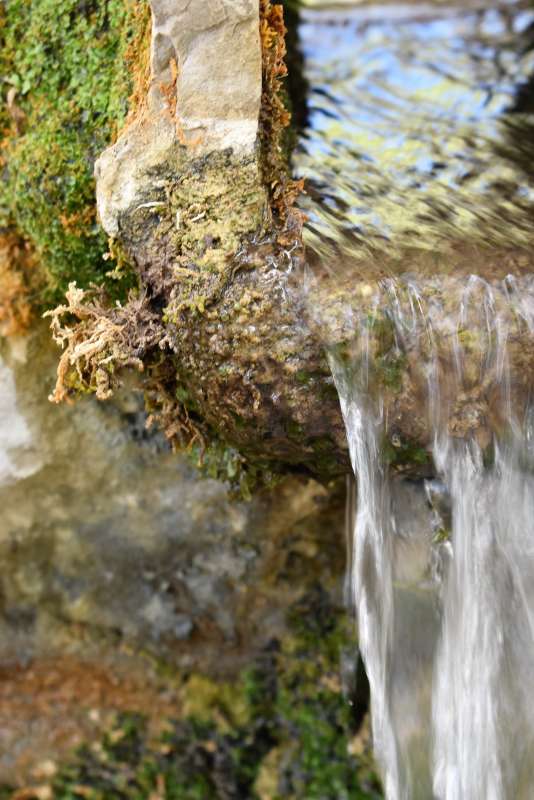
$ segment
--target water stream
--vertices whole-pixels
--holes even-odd
[[[425,4],[321,3],[309,3],[300,29],[306,76],[311,86],[307,119],[295,165],[308,182],[306,237],[310,262],[322,276],[308,283],[310,314],[325,340],[345,422],[357,489],[348,585],[357,614],[360,646],[370,680],[373,738],[388,800],[527,800],[534,785],[534,710],[528,696],[534,668],[534,421],[531,388],[534,325],[532,137],[533,10],[528,3]],[[411,478],[390,469],[388,449],[405,447],[397,431],[399,403],[413,415],[414,439],[420,438],[422,417],[432,463]]]
[[[294,158],[296,172],[306,179],[306,194],[300,202],[308,217],[305,232],[308,251],[317,253],[324,262],[335,258],[364,264],[368,275],[371,267],[383,274],[385,265],[403,273],[407,267],[407,253],[413,249],[426,252],[425,266],[432,271],[473,270],[473,263],[466,265],[450,251],[477,242],[491,243],[495,248],[528,248],[532,240],[534,191],[530,180],[534,138],[533,133],[534,10],[530,2],[413,2],[405,3],[307,1],[299,31],[307,84],[306,123]]]
[[[358,334],[348,355],[332,351],[331,364],[340,397],[358,489],[351,581],[358,616],[360,644],[370,678],[375,749],[383,767],[387,798],[458,800],[521,798],[531,796],[534,743],[534,712],[528,700],[530,678],[534,669],[534,464],[532,414],[528,397],[520,397],[510,364],[510,351],[518,340],[533,333],[534,292],[529,284],[518,287],[509,281],[493,285],[474,277],[458,289],[456,313],[438,306],[429,286],[399,281],[382,283],[373,299],[374,315],[365,310],[355,324]],[[425,382],[424,400],[432,426],[432,452],[438,480],[414,481],[390,477],[382,452],[386,424],[384,399],[375,391],[372,346],[379,314],[387,317],[394,329],[394,347],[405,356],[414,380]],[[434,511],[433,523],[422,531],[402,519],[414,517],[423,490]],[[475,387],[484,387],[473,399]]]

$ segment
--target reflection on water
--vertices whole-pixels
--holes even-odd
[[[413,3],[409,6],[313,3],[302,14],[300,37],[305,63],[305,76],[311,87],[308,98],[308,124],[295,155],[296,172],[307,179],[307,194],[301,203],[309,218],[305,229],[308,247],[324,257],[334,242],[345,255],[387,251],[388,256],[407,248],[441,249],[446,241],[523,248],[531,241],[533,230],[534,186],[529,178],[534,154],[531,77],[534,72],[534,11],[520,3],[502,3],[497,7],[477,8],[465,3],[460,7]]]

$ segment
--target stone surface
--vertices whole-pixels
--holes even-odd
[[[152,76],[146,108],[96,163],[99,217],[109,235],[119,240],[137,270],[146,293],[161,315],[161,342],[182,393],[190,399],[189,412],[198,413],[213,436],[238,449],[249,459],[263,458],[269,469],[295,469],[323,477],[342,474],[348,467],[346,443],[336,395],[320,341],[312,335],[304,319],[302,302],[291,290],[292,272],[300,260],[298,226],[274,233],[259,161],[258,118],[261,88],[261,69],[258,8],[255,2],[169,4],[153,2]],[[175,387],[169,386],[169,395],[176,396]]]
[[[177,131],[198,154],[231,147],[238,152],[252,152],[256,142],[261,93],[261,55],[259,33],[259,6],[256,0],[151,0],[153,15],[152,50],[151,54],[152,76],[149,98],[150,114],[165,114],[168,108],[168,86],[174,84],[176,101],[175,120]]]
[[[151,0],[153,19],[151,50],[151,76],[146,106],[120,136],[117,142],[103,153],[96,163],[98,213],[103,226],[110,236],[119,234],[119,214],[145,201],[151,173],[158,165],[166,165],[172,160],[170,150],[176,143],[185,146],[192,158],[230,148],[236,157],[250,155],[256,146],[261,94],[261,50],[259,34],[259,3],[253,0]]]
[[[202,668],[214,674],[232,674],[271,638],[283,634],[286,610],[317,580],[338,598],[344,564],[342,535],[343,495],[330,499],[327,490],[312,481],[287,480],[273,494],[262,494],[249,504],[230,501],[225,484],[202,478],[184,459],[172,454],[161,435],[145,431],[145,418],[136,395],[126,391],[113,402],[101,403],[89,397],[71,406],[55,406],[46,400],[54,381],[55,352],[44,329],[27,340],[25,364],[4,346],[2,368],[14,383],[16,401],[3,427],[8,431],[24,425],[25,436],[14,442],[10,453],[15,463],[20,454],[26,454],[26,471],[0,485],[0,558],[4,566],[0,580],[0,662],[48,657],[68,652],[82,657],[109,651],[115,659],[130,653],[179,668]],[[26,446],[31,436],[31,460]]]

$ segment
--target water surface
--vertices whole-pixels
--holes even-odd
[[[476,263],[478,248],[493,247],[517,269],[530,267],[529,247],[534,237],[534,187],[531,167],[534,155],[534,9],[526,3],[465,3],[458,5],[441,3],[377,4],[309,2],[302,14],[300,40],[304,58],[304,73],[310,87],[307,102],[307,123],[295,156],[295,171],[306,179],[307,194],[300,203],[309,217],[305,231],[308,249],[321,255],[322,260],[343,262],[365,258],[382,268],[386,262],[400,272],[411,268],[413,260],[432,271],[456,268],[462,260]]]

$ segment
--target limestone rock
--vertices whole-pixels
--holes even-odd
[[[255,0],[151,0],[153,18],[151,52],[151,79],[145,108],[114,144],[103,153],[96,163],[97,203],[101,223],[110,237],[119,234],[119,215],[135,205],[143,203],[152,182],[150,177],[157,167],[170,163],[172,145],[184,145],[192,158],[231,148],[236,158],[254,152],[257,136],[261,94],[261,51],[259,33],[259,6]]]
[[[291,291],[292,274],[301,256],[299,223],[278,225],[274,221],[266,170],[259,126],[262,77],[259,7],[257,0],[222,0],[169,3],[153,0],[151,81],[145,110],[101,156],[96,165],[98,210],[106,233],[120,242],[134,264],[148,297],[153,298],[162,314],[161,335],[181,395],[186,395],[192,410],[218,439],[239,449],[249,461],[259,458],[276,470],[289,468],[324,476],[338,475],[348,469],[347,449],[337,398],[320,341],[312,337],[303,314],[302,302]],[[280,69],[276,45],[270,45],[272,70]],[[274,29],[269,35],[275,43],[280,31]],[[176,396],[176,387],[170,386],[169,396]]]

